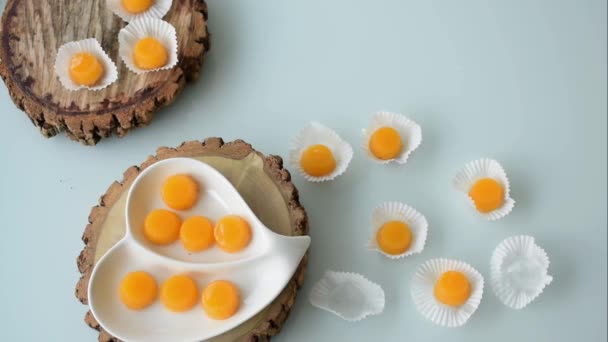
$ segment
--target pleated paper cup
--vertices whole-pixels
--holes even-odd
[[[104,50],[98,41],[93,38],[70,42],[61,46],[58,50],[54,66],[54,69],[62,85],[68,90],[73,91],[84,89],[95,91],[101,90],[107,87],[113,83],[118,79],[118,74],[117,67]],[[104,70],[104,74],[97,84],[91,87],[77,84],[71,79],[69,71],[71,60],[75,54],[84,52],[91,54],[97,58],[103,66]]]
[[[399,164],[405,164],[411,153],[419,147],[422,141],[422,131],[420,126],[412,120],[401,114],[389,112],[377,112],[373,117],[371,122],[367,128],[362,130],[363,140],[362,148],[372,160],[381,164],[387,164],[391,162],[395,162]],[[389,127],[394,129],[398,132],[403,144],[402,152],[395,158],[385,160],[377,158],[370,150],[369,145],[371,137],[375,131],[384,127]]]
[[[488,220],[493,221],[503,218],[511,212],[516,202],[510,196],[510,185],[505,170],[496,160],[486,158],[473,161],[467,164],[458,172],[453,180],[453,184],[456,189],[466,194],[470,205],[476,209],[475,203],[469,195],[469,191],[477,181],[483,178],[490,178],[499,182],[504,189],[504,200],[502,206],[488,213],[482,213],[476,210],[484,218]]]
[[[494,292],[501,302],[507,306],[514,309],[521,309],[528,305],[541,294],[546,286],[551,283],[553,278],[548,273],[549,259],[545,251],[535,243],[534,237],[522,235],[508,238],[504,240],[496,247],[491,260],[491,284]]]
[[[476,270],[465,262],[447,259],[431,259],[420,266],[417,270],[412,281],[411,288],[411,295],[414,303],[418,311],[425,317],[438,325],[448,327],[458,327],[464,325],[477,309],[481,301],[483,293],[484,281],[483,276]],[[442,274],[448,271],[458,271],[464,274],[471,284],[471,295],[463,305],[456,307],[449,306],[442,303],[437,300],[434,295],[434,288],[436,283]]]
[[[333,130],[316,122],[312,122],[304,127],[293,140],[290,149],[290,161],[294,168],[298,170],[301,175],[307,180],[313,182],[320,182],[332,180],[345,172],[353,156],[353,150],[350,144],[345,141]],[[317,177],[307,174],[302,167],[300,161],[303,153],[309,146],[320,144],[327,146],[331,151],[336,161],[336,167],[331,173],[325,176]]]
[[[419,253],[424,249],[428,231],[428,223],[425,217],[415,209],[404,203],[396,202],[385,202],[376,207],[373,211],[372,216],[372,230],[370,239],[368,243],[368,248],[379,252],[389,258],[396,259]],[[382,225],[390,221],[399,221],[408,225],[412,233],[412,241],[410,247],[404,252],[400,254],[390,254],[385,252],[379,247],[376,236]]]
[[[162,70],[167,70],[173,68],[178,62],[178,42],[175,28],[167,22],[160,19],[150,18],[142,18],[131,22],[120,31],[118,36],[119,44],[119,55],[129,70],[137,74],[142,74]],[[133,55],[135,45],[142,39],[148,37],[153,38],[159,41],[167,51],[169,57],[167,62],[163,67],[147,70],[139,68],[135,63]]]
[[[132,13],[126,10],[123,5],[121,0],[105,0],[108,7],[113,13],[121,18],[127,22],[132,22],[139,19],[146,18],[154,18],[161,19],[168,13],[171,8],[172,4],[172,0],[155,0],[152,6],[148,9],[140,13]]]
[[[383,289],[360,274],[347,272],[326,271],[324,275],[313,287],[309,296],[310,303],[314,306],[332,313],[345,320],[355,322],[363,319],[370,315],[376,315],[383,312],[385,303],[385,297]]]

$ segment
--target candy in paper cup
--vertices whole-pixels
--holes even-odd
[[[150,18],[142,18],[131,22],[120,31],[118,36],[119,44],[119,55],[129,70],[137,74],[142,74],[155,71],[171,69],[178,63],[178,45],[176,31],[174,27],[167,22],[160,19]],[[168,55],[167,63],[163,67],[152,69],[142,69],[137,66],[134,59],[134,49],[137,43],[143,38],[153,38],[159,41],[166,50]]]
[[[446,259],[431,259],[421,265],[417,270],[412,281],[411,288],[411,295],[414,303],[418,311],[425,317],[438,325],[448,327],[458,327],[464,325],[477,309],[481,301],[483,293],[484,280],[481,274],[467,263],[461,261]],[[465,275],[471,286],[471,294],[465,303],[457,307],[445,305],[436,299],[434,295],[434,288],[436,283],[442,274],[448,271],[458,271]]]
[[[458,172],[453,180],[453,184],[456,189],[463,192],[467,195],[470,205],[476,209],[475,203],[468,193],[476,182],[485,178],[490,178],[498,182],[504,188],[504,199],[502,205],[498,208],[487,213],[477,212],[483,217],[491,221],[500,219],[509,214],[513,209],[515,202],[510,196],[510,185],[505,171],[501,165],[495,160],[486,158],[473,161],[467,164]]]
[[[324,275],[313,287],[310,293],[309,299],[311,304],[316,307],[330,312],[347,321],[359,321],[370,315],[376,315],[382,313],[385,305],[385,297],[383,289],[377,284],[370,281],[360,274],[345,272],[326,271]]]
[[[58,50],[54,66],[54,70],[63,86],[70,91],[74,91],[82,89],[86,89],[95,91],[104,89],[118,79],[118,74],[117,67],[103,49],[99,42],[93,38],[70,42],[63,45]],[[103,66],[103,74],[100,80],[93,86],[80,85],[73,81],[70,75],[70,64],[73,57],[79,53],[88,53],[94,56]]]
[[[164,17],[168,12],[171,8],[172,4],[172,0],[152,0],[150,7],[140,12],[136,13],[130,12],[125,5],[130,1],[127,0],[106,0],[106,3],[109,9],[115,14],[127,22],[131,22],[139,19],[146,18],[155,18],[159,19]]]
[[[507,306],[516,309],[522,309],[530,303],[541,294],[546,286],[551,283],[552,277],[548,275],[549,259],[546,253],[542,248],[535,244],[534,237],[522,235],[508,238],[504,240],[496,247],[491,260],[491,284],[494,292],[501,302]]]
[[[419,253],[424,249],[428,230],[428,223],[425,217],[415,209],[406,204],[398,202],[387,202],[381,204],[374,209],[372,215],[372,231],[368,245],[370,249],[375,250],[392,259],[398,259],[407,256]],[[412,240],[408,249],[399,254],[389,254],[382,250],[378,244],[377,234],[380,229],[385,223],[391,221],[399,221],[407,224],[411,231],[412,235]]]
[[[353,150],[350,144],[345,141],[335,132],[329,128],[322,125],[316,122],[312,122],[304,127],[293,140],[290,149],[290,159],[291,163],[302,175],[307,180],[313,182],[322,182],[334,179],[345,172],[353,156]],[[301,159],[304,151],[311,146],[320,144],[325,146],[331,151],[336,163],[334,170],[329,174],[322,176],[314,176],[307,173],[303,168],[301,164]]]
[[[362,130],[363,140],[363,149],[372,160],[382,164],[386,164],[394,161],[399,164],[405,164],[413,151],[418,148],[422,141],[422,131],[420,126],[412,120],[401,114],[389,112],[377,112],[373,117],[371,122],[367,128]],[[395,129],[399,134],[403,146],[399,155],[394,158],[388,159],[381,159],[374,155],[370,149],[370,141],[374,132],[383,127],[387,127]]]

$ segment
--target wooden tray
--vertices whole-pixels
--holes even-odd
[[[106,251],[125,235],[125,208],[127,191],[139,172],[159,160],[174,157],[189,157],[201,160],[213,166],[229,179],[261,221],[273,231],[286,235],[306,235],[308,230],[308,222],[306,212],[299,202],[297,190],[291,181],[290,173],[284,169],[282,159],[276,155],[266,157],[241,140],[225,143],[219,138],[210,138],[203,142],[193,141],[187,142],[174,149],[163,147],[157,150],[156,155],[150,157],[138,167],[133,166],[126,170],[122,182],[114,182],[100,199],[99,205],[93,208],[89,216],[89,221],[82,238],[85,245],[77,260],[79,270],[82,275],[76,286],[76,297],[84,304],[88,304],[87,291],[88,282],[94,265]],[[306,254],[291,280],[279,296],[264,310],[240,326],[212,340],[215,341],[264,341],[277,334],[288,316],[298,290],[304,281],[304,273],[308,258]],[[89,311],[84,320],[91,327],[100,331],[99,341],[118,341],[102,329]]]
[[[118,31],[127,24],[107,8],[104,0],[8,0],[2,18],[0,29],[0,73],[15,104],[28,115],[33,124],[38,127],[44,136],[51,137],[64,130],[71,139],[93,146],[102,138],[115,134],[121,137],[134,128],[147,125],[152,119],[155,111],[171,103],[187,82],[198,78],[205,53],[209,50],[209,34],[207,28],[207,7],[204,0],[173,0],[172,10],[163,18],[176,27],[179,48],[178,52],[179,64],[170,70],[137,75],[129,71],[118,56]],[[57,49],[66,42],[95,37],[118,67],[119,80],[102,91],[68,91],[60,83],[53,69]]]

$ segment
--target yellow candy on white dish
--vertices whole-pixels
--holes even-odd
[[[291,163],[302,175],[307,180],[313,182],[319,182],[332,180],[346,171],[353,155],[352,147],[335,132],[329,128],[315,122],[312,122],[304,127],[298,134],[293,141],[290,148],[290,159]]]
[[[492,221],[500,219],[509,214],[513,209],[515,202],[510,196],[510,185],[505,171],[501,165],[495,160],[486,158],[473,161],[467,164],[458,172],[453,180],[454,187],[467,195],[470,205],[477,210],[480,215],[488,220]]]
[[[133,21],[120,30],[118,37],[119,43],[119,55],[129,70],[137,74],[172,69],[178,62],[178,46],[176,30],[172,25],[165,21],[159,19],[149,18],[144,18]]]
[[[374,209],[372,215],[372,232],[368,245],[370,249],[375,250],[392,259],[398,259],[407,256],[419,253],[423,250],[426,241],[428,229],[428,223],[425,217],[415,209],[404,203],[396,202],[387,202],[381,204]]]
[[[70,91],[74,91],[82,89],[86,89],[95,91],[103,89],[115,82],[118,78],[118,72],[116,66],[103,49],[96,39],[91,38],[83,40],[66,43],[59,48],[54,65],[55,72],[63,86]]]
[[[412,120],[401,114],[389,112],[377,112],[373,117],[368,127],[362,131],[363,137],[363,149],[371,159],[379,163],[384,164],[395,162],[399,164],[405,164],[411,153],[419,147],[422,141],[422,131],[420,126]]]
[[[106,0],[106,3],[109,9],[115,14],[127,22],[131,22],[143,18],[154,18],[161,19],[168,13],[172,5],[172,0]]]
[[[458,327],[464,325],[477,309],[482,299],[484,283],[483,276],[471,266],[461,261],[446,259],[431,259],[419,266],[412,281],[411,288],[411,295],[416,308],[424,317],[441,326],[452,327]]]

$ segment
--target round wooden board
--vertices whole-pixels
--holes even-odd
[[[118,31],[127,24],[107,8],[104,0],[75,1],[71,0],[7,0],[0,28],[0,73],[15,104],[28,115],[34,125],[40,128],[42,134],[48,138],[64,130],[70,138],[87,145],[94,145],[102,138],[114,134],[122,136],[135,127],[145,126],[151,121],[156,110],[171,103],[187,81],[192,81],[198,78],[205,53],[209,50],[209,34],[207,28],[207,7],[204,0],[173,0],[172,10],[163,18],[177,28],[179,65],[169,70],[138,75],[128,70],[118,55]],[[62,86],[53,70],[57,49],[66,42],[95,37],[118,67],[119,80],[102,91],[81,90],[72,92]]]
[[[124,215],[127,191],[134,180],[142,170],[159,160],[175,157],[189,157],[204,161],[214,167],[230,180],[262,222],[273,231],[286,235],[305,235],[308,231],[308,222],[306,212],[299,202],[298,192],[291,180],[290,172],[283,168],[283,160],[277,156],[266,156],[254,150],[249,144],[239,140],[224,144],[221,138],[208,138],[204,142],[194,141],[186,142],[174,149],[163,147],[139,166],[133,166],[126,170],[122,182],[114,182],[100,199],[100,203],[91,210],[89,221],[82,238],[85,245],[77,260],[78,268],[82,275],[76,286],[76,297],[84,304],[88,304],[87,292],[88,282],[94,265],[105,252],[123,237],[126,229]],[[306,253],[291,280],[278,297],[260,313],[238,327],[212,340],[215,341],[266,341],[278,333],[288,316],[298,290],[304,281],[304,273],[308,258]],[[102,329],[89,310],[84,321],[93,328],[99,330],[99,341],[119,341]]]

